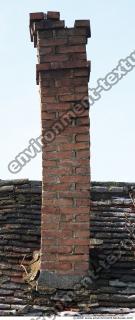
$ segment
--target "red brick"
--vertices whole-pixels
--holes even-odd
[[[59,261],[63,261],[63,262],[67,261],[72,262],[79,261],[77,262],[84,261],[88,261],[88,255],[83,254],[85,255],[81,256],[83,255],[77,255],[73,254],[75,255],[70,255],[66,256],[68,255],[62,255],[64,256],[60,255],[59,257]]]
[[[43,202],[44,205],[49,206],[51,206],[60,207],[58,206],[63,207],[67,207],[67,206],[71,207],[73,205],[73,201],[69,199],[54,199],[50,200],[46,199],[43,198],[44,201]]]
[[[81,200],[77,200],[76,204],[78,207],[85,206],[90,206],[90,199],[79,199]]]
[[[57,147],[53,145],[49,144],[47,146],[46,141],[44,144],[44,140],[42,140],[43,146],[42,148],[43,154],[46,154],[46,152],[55,151],[57,150]]]
[[[82,77],[84,76],[87,77],[85,76],[89,77],[89,70],[86,70],[85,68],[83,69],[75,69],[74,72],[74,77]]]
[[[57,103],[57,99],[54,95],[54,97],[49,96],[51,97],[47,96],[43,97],[45,96],[41,97],[41,101],[43,104],[46,103]],[[43,110],[43,109],[42,108],[42,110]],[[45,111],[46,111],[46,110],[45,109]]]
[[[75,92],[78,93],[84,93],[84,95],[88,95],[88,87],[83,85],[81,86],[79,86],[75,87]]]
[[[81,231],[85,231],[89,230],[89,222],[84,223],[80,223],[76,222],[75,223],[73,222],[68,224],[66,223],[60,222],[60,227],[64,232],[64,230],[68,231],[77,230],[77,228],[79,232],[79,230]]]
[[[78,230],[74,232],[75,239],[76,238],[82,239],[85,238],[83,239],[87,238],[85,239],[90,238],[90,231],[85,231],[87,230],[83,231]],[[79,253],[80,253],[79,249],[78,252]]]
[[[80,175],[79,174],[85,175],[86,174],[90,174],[90,167],[88,166],[86,167],[81,167],[76,169],[76,174]]]
[[[65,214],[68,215],[68,214],[72,215],[70,214],[75,215],[79,215],[80,213],[80,215],[84,214],[85,216],[85,214],[89,215],[90,211],[91,210],[87,207],[77,208],[73,207],[75,208],[61,208],[60,210],[61,214]]]
[[[76,20],[75,23],[75,28],[82,27],[90,27],[90,20]]]
[[[66,111],[72,108],[73,106],[73,104],[71,104],[67,102],[68,103],[54,103],[42,104],[42,111],[54,111],[52,112],[61,111]]]
[[[60,270],[67,271],[72,269],[72,263],[68,263],[68,262],[65,263],[61,262],[63,263],[57,262],[53,263],[49,262],[45,263],[47,262],[42,262],[41,265],[41,270],[52,270],[52,271],[56,270]]]
[[[79,262],[74,264],[74,269],[80,271],[80,270],[83,271],[88,271],[89,269],[89,262]]]
[[[52,29],[50,30],[46,30],[38,33],[38,40],[40,39],[44,39],[47,38],[45,39],[52,38],[53,40],[53,30]]]
[[[70,46],[58,47],[57,49],[57,53],[79,53],[83,52],[81,53],[86,53],[86,49],[85,45],[81,45],[79,46]]]
[[[63,95],[59,95],[59,98],[60,102],[65,102],[63,101],[67,102],[72,101],[70,102],[75,101],[81,101],[83,99],[84,95],[82,94],[67,94]]]
[[[73,183],[77,183],[79,182],[83,184],[84,183],[88,183],[89,181],[89,176],[81,176],[77,175],[75,176],[71,175],[73,176],[67,176],[59,177],[60,183],[69,183],[67,182],[71,183],[75,182]]]
[[[72,231],[70,230],[61,230],[63,231],[58,230],[60,231],[52,230],[51,231],[45,230],[43,228],[42,233],[42,239],[46,239],[44,240],[51,239],[63,239],[68,238],[68,239],[72,238]]]
[[[47,174],[43,173],[43,178],[45,183],[57,183],[57,177],[55,176],[49,176],[49,177],[45,175]]]
[[[88,254],[89,256],[89,246],[75,246],[74,251],[76,254]]]
[[[40,63],[37,66],[37,82],[39,79],[40,87],[42,122],[42,134],[43,154],[42,158],[43,166],[43,180],[41,238],[41,250],[42,254],[41,269],[48,270],[66,275],[85,275],[85,271],[88,271],[89,249],[90,241],[89,237],[90,229],[90,177],[89,160],[90,156],[89,151],[90,147],[89,138],[89,102],[86,107],[82,103],[88,97],[88,83],[90,67],[90,63],[87,59],[86,52],[86,44],[89,33],[89,25],[85,22],[76,22],[75,28],[64,28],[64,21],[58,21],[60,15],[54,12],[49,12],[46,20],[34,23],[31,28],[31,38],[38,47],[38,58]],[[77,264],[81,266],[77,270]],[[36,42],[38,37],[38,45]]]
[[[43,12],[39,12],[35,13],[30,13],[30,20],[33,21],[40,20],[44,19],[45,15]]]
[[[84,151],[80,150],[81,151],[77,151],[76,158],[78,159],[89,158],[90,156],[90,154],[89,150]]]
[[[65,168],[61,168],[51,169],[51,172],[50,169],[46,169],[46,174],[51,175],[58,175],[56,176],[61,175],[67,175],[72,174],[72,168],[68,167],[63,167]]]
[[[41,260],[43,259],[43,261],[50,262],[56,262],[57,258],[57,254],[50,254],[42,251]]]
[[[57,193],[56,192],[44,191],[42,192],[42,196],[46,198],[47,199],[56,199],[57,197]]]
[[[58,246],[60,247],[56,246],[48,246],[45,248],[43,248],[43,252],[45,252],[53,254],[58,254],[56,253],[63,254],[68,254],[72,253],[73,249],[73,247],[71,246]]]
[[[76,184],[76,190],[90,190],[90,182],[84,185],[80,184]]]
[[[49,160],[51,161],[47,161],[43,163],[43,167],[55,167],[53,168],[57,167],[57,161],[52,160],[54,161]]]
[[[44,236],[44,232],[42,232],[41,235],[43,235],[41,238],[41,248],[43,251],[45,247],[50,246],[56,246],[57,244],[57,239],[56,238],[50,239],[44,239],[43,236]]]
[[[77,78],[73,79],[75,78],[71,79],[67,79],[57,80],[55,82],[55,86],[58,87],[66,86],[70,86],[83,85],[81,84],[85,85],[83,84],[87,85],[88,82],[87,79],[83,79],[82,77],[81,79]]]
[[[49,30],[57,28],[59,29],[60,28],[64,28],[65,24],[65,21],[61,20],[62,21],[57,21],[43,20],[44,21],[36,22],[35,25],[35,32],[42,30]]]
[[[70,190],[72,186],[72,184],[71,183],[67,184],[69,183],[65,184],[51,184],[53,185],[44,183],[43,188],[43,190],[48,190],[49,189],[51,191],[57,191]]]
[[[54,120],[56,116],[56,113],[42,112],[42,120]]]
[[[64,215],[63,213],[61,216],[60,222],[72,222],[74,218],[73,214],[68,214],[70,213]]]
[[[48,230],[52,231],[55,230],[59,230],[59,220],[57,221],[54,222],[56,223],[47,223],[46,220],[46,216],[44,216],[44,220],[42,220],[42,227],[45,232],[45,230],[50,231]]]
[[[83,199],[87,198],[90,198],[90,193],[88,192],[78,192],[70,191],[66,191],[64,192],[60,192],[59,195],[60,198],[76,198],[74,199],[79,198],[85,198]]]
[[[63,62],[68,61],[69,58],[68,55],[64,54],[61,54],[57,55],[49,55],[41,56],[39,61],[41,62],[39,63],[50,62]]]
[[[78,245],[81,246],[79,245],[83,246],[84,245],[85,246],[90,244],[90,240],[88,239],[77,239],[79,238],[75,239],[77,238],[74,238],[70,239],[63,239],[62,241],[62,245],[68,245],[66,246],[71,245],[71,246],[74,245]],[[58,239],[58,244],[61,245],[61,241],[62,240]]]
[[[48,224],[52,223],[54,226],[55,228],[55,224],[58,224],[59,223],[61,219],[61,215],[60,214],[56,214],[52,215],[48,214],[45,210],[44,214],[45,215],[41,217],[43,218],[42,221],[43,219],[42,223],[45,224],[45,223]]]
[[[43,96],[47,96],[45,95],[50,96],[62,94],[60,95],[65,94],[73,93],[74,91],[73,87],[69,88],[70,87],[55,88],[47,88],[43,87],[41,91],[41,93]]]
[[[76,124],[80,126],[89,125],[90,125],[90,121],[89,118],[85,117],[77,119]]]
[[[89,215],[87,214],[81,214],[76,216],[76,222],[89,222],[90,218],[90,213],[89,211]],[[88,210],[90,211],[90,209]]]
[[[89,165],[89,159],[82,159],[76,160],[78,159],[69,159],[65,160],[61,159],[60,161],[60,165],[63,166],[70,166],[77,167],[81,166],[84,167]]]
[[[68,38],[69,44],[70,45],[75,45],[86,44],[87,42],[87,38],[84,36],[71,36]]]
[[[45,39],[43,40],[43,39],[38,41],[40,42],[38,43],[39,47],[44,47],[57,46],[61,46],[67,44],[67,39]]]
[[[53,206],[49,206],[45,205],[46,206],[42,206],[42,215],[46,215],[48,214],[55,215],[53,216],[59,215],[60,211],[59,208],[57,208]],[[44,220],[44,217],[43,218]],[[52,218],[53,220],[53,217]]]
[[[46,155],[43,155],[43,159],[50,160],[52,160],[59,159],[57,160],[62,159],[68,159],[72,158],[72,151],[67,151],[63,152],[49,152],[44,154]]]
[[[60,14],[61,13],[57,12],[48,11],[47,14],[47,19],[58,20],[60,20]]]
[[[39,56],[50,54],[52,54],[54,52],[54,48],[52,47],[43,47],[39,48]]]
[[[59,146],[59,151],[70,150],[81,150],[89,148],[89,144],[87,143],[79,143],[69,144],[67,143]]]
[[[62,69],[83,68],[89,68],[89,60],[88,62],[83,60],[79,60],[81,61],[73,61],[61,62],[57,62],[45,63],[37,64],[37,72],[49,70]]]
[[[76,142],[87,142],[88,141],[89,142],[90,141],[90,137],[89,134],[78,134],[76,137]]]
[[[87,126],[81,127],[78,126],[74,127],[70,128],[72,127],[68,128],[70,127],[66,128],[65,129],[64,133],[65,135],[74,134],[82,133],[87,132],[85,133],[89,132],[89,127]]]

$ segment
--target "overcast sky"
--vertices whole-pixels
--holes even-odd
[[[15,158],[15,156],[28,146],[30,139],[39,136],[40,132],[40,104],[38,88],[36,85],[35,66],[36,62],[36,49],[34,49],[29,36],[29,12],[61,11],[61,18],[66,20],[66,26],[72,27],[75,19],[91,19],[92,36],[87,47],[88,58],[92,63],[91,79],[89,85],[92,88],[97,87],[97,78],[103,78],[113,69],[117,66],[119,60],[128,56],[135,50],[134,44],[135,32],[135,0],[115,0],[111,1],[105,0],[76,0],[72,1],[54,0],[25,0],[21,1],[15,0],[3,0],[0,5],[0,28],[1,32],[0,51],[1,58],[0,63],[0,145],[1,152],[0,159],[0,179],[19,179],[17,178],[41,179],[42,174],[41,159],[41,153],[33,160],[18,174],[11,174],[8,170],[8,163]],[[103,181],[111,180],[118,181],[135,181],[135,77],[135,69],[131,72],[108,92],[103,92],[101,99],[91,107],[91,166],[92,180]]]

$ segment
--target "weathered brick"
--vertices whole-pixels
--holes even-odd
[[[67,102],[65,103],[43,103],[42,106],[42,111],[51,111],[55,112],[60,111],[66,111],[72,108],[73,108],[73,104],[71,104]],[[44,100],[46,100],[45,98]]]
[[[56,12],[48,11],[47,14],[47,19],[58,20],[60,20],[60,12]]]
[[[76,205],[79,207],[87,206],[90,207],[90,199],[80,199],[79,201],[78,199]]]
[[[69,183],[73,182],[71,183],[75,182],[73,183],[79,183],[79,182],[83,184],[84,183],[88,183],[89,181],[89,176],[83,176],[79,175],[73,176],[73,175],[71,176],[67,176],[59,177],[60,183],[66,183],[71,182]]]
[[[57,53],[86,53],[86,49],[85,45],[81,45],[79,46],[67,46],[59,47],[55,50],[57,50]]]
[[[68,38],[69,44],[74,45],[86,44],[87,42],[87,38],[84,36],[71,36]]]
[[[78,222],[73,223],[73,222],[68,224],[66,223],[61,222],[60,225],[60,227],[63,231],[63,233],[65,229],[67,231],[71,230],[70,231],[74,230],[74,233],[76,230],[80,231],[78,230],[83,231],[87,231],[85,232],[89,231],[89,222],[83,223],[76,223]],[[81,240],[81,237],[80,238]]]
[[[80,270],[82,271],[80,272],[89,270],[89,262],[82,262],[84,261],[76,263],[74,265],[74,269],[78,271],[80,271]]]
[[[60,271],[61,270],[68,271],[72,269],[72,263],[67,262],[65,263],[61,262],[63,263],[57,262],[53,263],[49,262],[42,262],[41,266],[41,270],[51,270],[49,271],[53,270],[52,271],[56,270]]]
[[[89,158],[90,157],[90,153],[89,150],[84,151],[80,150],[81,151],[77,151],[76,158],[77,156],[77,159]]]
[[[90,138],[89,134],[78,134],[76,137],[76,142],[85,142],[90,141]]]
[[[69,199],[53,199],[49,200],[45,198],[45,200],[43,197],[43,204],[47,206],[52,206],[57,207],[61,206],[59,207],[68,207],[66,206],[72,207],[73,203],[73,201]]]
[[[89,222],[90,218],[90,215],[83,213],[85,214],[80,214],[76,216],[76,222]],[[89,211],[90,211],[90,210],[89,209]]]
[[[73,252],[73,247],[71,246],[48,246],[44,248],[44,252],[50,253],[53,254],[58,254],[56,253],[63,254],[69,254]]]
[[[41,62],[39,63],[50,62],[63,62],[68,61],[69,58],[68,55],[64,54],[66,55],[62,54],[58,54],[60,55],[49,55],[41,56],[39,60]]]
[[[40,58],[43,54],[43,56],[48,54],[52,54],[54,52],[54,48],[52,47],[39,47],[39,50],[38,51]]]
[[[56,113],[55,112],[53,113],[46,112],[42,112],[42,120],[54,120],[56,117]]]
[[[54,20],[50,21],[49,19],[47,20],[43,20],[39,22],[36,22],[35,25],[35,32],[42,30],[48,30],[60,28],[64,28],[65,24],[65,21],[61,20],[62,21],[52,21]]]
[[[60,17],[58,12],[48,12],[46,20],[33,22],[31,26],[31,37],[38,49],[37,81],[40,85],[42,128],[42,155],[43,171],[41,240],[41,270],[46,270],[57,273],[67,275],[85,275],[89,268],[89,246],[90,242],[89,238],[90,228],[90,171],[89,160],[90,156],[89,125],[89,103],[87,98],[87,106],[82,105],[83,100],[88,94],[88,84],[90,69],[90,63],[87,59],[86,52],[86,45],[90,30],[88,22],[80,21],[76,21],[74,28],[65,28],[64,21],[59,21]],[[80,268],[76,268],[79,263]]]
[[[42,20],[44,19],[45,15],[43,12],[38,12],[34,13],[30,13],[30,19],[31,21]]]
[[[72,155],[72,151],[66,151],[64,152],[48,152],[44,154],[43,155],[43,159],[48,160],[52,160],[59,159],[57,160],[62,159],[68,159],[72,158],[73,154]]]
[[[77,254],[89,254],[89,246],[75,246],[74,248],[74,252]]]
[[[61,46],[66,45],[68,40],[66,39],[39,39],[38,44],[39,47],[49,47],[54,46],[52,47],[57,46]]]
[[[78,230],[74,232],[74,234],[75,238],[84,239],[82,238],[87,239],[88,238],[89,240],[90,235],[89,231],[85,231],[87,230],[83,231]],[[79,253],[80,253],[79,249],[78,252]]]
[[[90,174],[90,166],[86,166],[88,167],[81,167],[76,169],[76,174],[79,174],[77,175],[82,174],[80,175]]]
[[[63,216],[63,214],[69,215],[68,214],[72,215],[71,214],[74,216],[77,215],[75,216],[82,215],[87,215],[89,218],[90,208],[85,207],[79,208],[78,207],[68,208],[64,207],[66,208],[62,208],[61,207],[60,212]]]
[[[64,256],[60,255],[59,257],[59,261],[61,261],[66,262],[64,261],[74,262],[78,261],[79,262],[83,260],[84,261],[88,261],[88,255],[86,255],[84,254],[83,256],[78,254],[79,255],[75,254],[74,255],[70,255],[66,256],[68,255],[62,255]]]
[[[41,237],[44,239],[56,239],[57,236],[57,239],[61,239],[64,238],[62,239],[68,238],[68,239],[72,238],[72,230],[61,230],[63,231],[57,230],[59,231],[53,230],[49,231],[45,229],[43,229],[44,235]]]
[[[72,174],[72,167],[66,167],[62,168],[63,167],[59,168],[51,169],[51,172],[50,169],[46,169],[46,174],[51,175],[59,175],[57,176],[62,175],[67,175]]]
[[[46,214],[50,215],[49,214],[55,215],[55,216],[60,214],[60,212],[59,208],[54,207],[53,204],[49,205],[49,207],[46,203],[43,207],[42,205],[42,215],[48,215]]]
[[[83,192],[75,191],[77,192],[71,191],[63,191],[65,192],[60,192],[59,195],[60,198],[76,198],[74,199],[78,198],[82,198],[86,199],[84,198],[89,198],[90,196],[89,192]]]
[[[74,143],[70,144],[66,143],[64,146],[64,144],[59,146],[59,151],[72,150],[81,150],[88,149],[89,148],[89,144],[87,142],[85,143],[76,143],[72,144]]]
[[[61,191],[66,190],[70,190],[72,186],[72,184],[68,183],[62,184],[64,183],[60,184],[61,183],[57,184],[46,184],[46,182],[43,186],[43,190],[48,190],[49,189],[51,191],[59,191],[63,190]]]

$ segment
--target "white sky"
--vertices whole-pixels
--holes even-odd
[[[41,179],[42,175],[41,158],[41,154],[29,163],[19,174],[14,175],[8,172],[8,163],[15,158],[15,156],[27,147],[30,139],[39,136],[40,132],[40,106],[38,89],[35,77],[36,51],[30,41],[29,32],[29,12],[61,11],[61,18],[66,20],[66,25],[69,27],[73,26],[75,19],[91,19],[92,36],[87,47],[88,59],[92,61],[92,70],[90,83],[90,87],[96,87],[96,82],[98,78],[105,77],[107,73],[117,66],[119,60],[129,55],[135,49],[134,45],[135,23],[135,0],[115,0],[111,1],[105,0],[86,0],[82,1],[78,0],[71,1],[55,0],[51,1],[35,0],[11,1],[5,0],[0,3],[0,28],[1,32],[0,51],[0,70],[1,74],[0,79],[0,146],[1,150],[0,165],[0,179],[16,179],[20,178]],[[118,84],[113,87],[111,91],[103,93],[102,98],[91,109],[91,164],[92,180],[100,180],[131,181],[135,182],[135,149],[134,145],[135,133],[135,91],[134,87],[135,79],[135,69]]]

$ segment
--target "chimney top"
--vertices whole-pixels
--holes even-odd
[[[60,19],[60,12],[54,11],[48,11],[47,13],[39,12],[34,13],[30,13],[30,31],[31,41],[34,42],[34,47],[38,46],[37,45],[37,31],[44,31],[48,30],[61,29],[65,28],[65,21],[61,20]],[[76,20],[74,24],[74,28],[76,29],[81,28],[86,29],[87,33],[87,38],[91,37],[90,22],[89,20]]]

